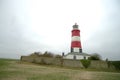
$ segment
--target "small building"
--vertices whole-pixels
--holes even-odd
[[[72,52],[71,54],[71,52],[69,53],[62,58],[67,59],[73,59],[78,60],[83,59],[87,59],[91,56],[89,54],[85,53]]]
[[[72,33],[71,38],[71,52],[64,56],[62,57],[65,59],[78,59],[76,60],[83,59],[87,59],[91,56],[90,55],[82,52],[82,49],[80,37],[80,31],[77,24],[75,22],[75,25],[73,25],[73,30],[70,32]]]

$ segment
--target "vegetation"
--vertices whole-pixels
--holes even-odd
[[[82,64],[84,67],[84,68],[88,68],[90,66],[91,62],[90,60],[83,59],[81,60],[80,60]]]
[[[5,68],[7,68],[5,67],[9,65],[9,63],[7,61],[7,59],[0,59],[0,71],[4,69]]]
[[[50,66],[45,66],[26,62],[21,62],[16,60],[12,60],[0,59],[0,80],[119,80],[120,78],[120,73],[110,72],[98,71],[94,71],[87,69],[81,69],[67,68],[67,69],[63,67],[61,68],[62,67]],[[2,68],[5,67],[7,68]]]
[[[62,56],[58,54],[54,56],[57,58],[62,58]]]
[[[50,53],[52,52],[45,51],[44,53],[38,52],[31,53],[29,56],[38,57],[51,57],[58,58],[62,58],[62,56],[58,54]]]
[[[116,70],[120,70],[120,61],[111,61],[111,63],[114,67]]]
[[[43,55],[43,57],[54,57],[53,53],[49,52],[46,51]]]
[[[53,74],[49,74],[43,75],[43,74],[35,76],[28,78],[28,80],[69,80],[69,77],[65,76],[61,74],[56,73],[56,75],[54,72]]]
[[[99,54],[96,53],[92,54],[89,58],[89,60],[101,60],[101,56]]]
[[[106,60],[108,67],[109,68],[113,67],[117,70],[120,71],[120,61],[108,61],[108,59],[106,59]]]
[[[40,52],[33,52],[35,53],[31,53],[29,56],[35,57],[42,56],[42,53]]]
[[[9,77],[12,75],[14,75],[19,71],[15,70],[17,71],[11,71],[7,69],[11,66],[9,65],[13,65],[15,64],[11,64],[9,63],[13,61],[17,61],[18,60],[9,59],[0,59],[0,80],[2,80],[2,78]]]

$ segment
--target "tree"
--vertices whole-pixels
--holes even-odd
[[[89,58],[91,60],[101,60],[101,56],[97,53],[93,53]]]

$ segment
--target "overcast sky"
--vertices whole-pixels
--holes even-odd
[[[49,51],[57,54],[61,54],[63,52],[67,53],[70,52],[71,38],[71,34],[72,26],[76,23],[78,24],[81,31],[81,40],[82,44],[83,52],[91,54],[94,53],[99,53],[102,57],[103,59],[107,58],[111,60],[120,60],[120,0],[0,0],[0,57],[3,58],[20,58],[21,55],[27,55],[33,52],[38,52],[38,51],[42,52]]]

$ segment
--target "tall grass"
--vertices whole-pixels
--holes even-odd
[[[26,80],[70,80],[68,76],[66,76],[63,74],[64,75],[58,74],[53,74],[55,73],[51,74],[42,74],[35,76],[30,77]]]
[[[96,73],[92,74],[95,76],[93,78],[96,80],[120,80],[120,73],[107,72],[98,72],[100,73]]]
[[[0,59],[0,80],[5,77],[10,77],[12,75],[16,75],[16,74],[20,72],[18,71],[9,71],[8,69],[10,66],[10,62],[12,61],[16,61],[12,59]],[[12,65],[14,65],[13,63]]]
[[[8,67],[9,63],[6,61],[8,60],[2,59],[0,59],[0,79],[2,77],[6,77],[3,75],[5,75],[8,73],[4,70]]]
[[[4,59],[0,59],[0,71],[4,69],[9,65],[8,60]]]
[[[120,73],[111,72],[97,71],[97,70],[95,71],[87,69],[79,69],[69,68],[68,70],[68,68],[51,66],[41,65],[25,62],[21,62],[13,60],[0,59],[0,80],[119,80],[120,78]]]

